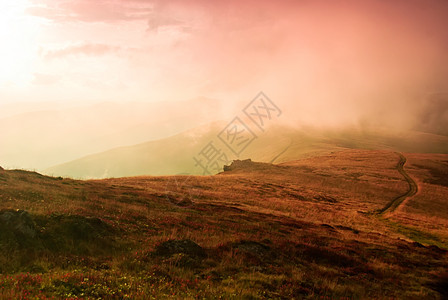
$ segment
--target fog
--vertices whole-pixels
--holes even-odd
[[[103,0],[94,2],[85,0],[2,1],[0,37],[2,41],[0,83],[0,166],[41,169],[118,146],[130,145],[163,138],[218,120],[228,120],[239,113],[261,90],[282,110],[282,116],[275,122],[299,127],[342,128],[348,126],[360,128],[385,128],[389,130],[415,130],[448,136],[448,2],[441,0],[382,1],[378,0],[356,1],[205,1]]]

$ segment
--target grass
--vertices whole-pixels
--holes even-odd
[[[0,236],[0,299],[159,299],[163,298],[210,299],[278,299],[441,298],[447,295],[443,287],[448,262],[445,239],[447,231],[436,224],[432,231],[412,220],[410,224],[401,221],[405,215],[398,211],[385,222],[371,213],[406,191],[407,184],[395,168],[398,158],[393,152],[351,150],[279,165],[253,163],[219,175],[200,177],[138,177],[83,181],[47,177],[23,171],[0,171],[0,226],[12,234]],[[13,225],[1,221],[1,213],[8,209],[26,211],[36,235],[33,239],[19,233]],[[429,185],[419,191],[419,197],[433,196],[438,187]],[[430,217],[431,207],[418,215]],[[417,171],[411,174],[417,181],[422,179]]]
[[[448,249],[448,245],[446,241],[444,241],[438,236],[418,229],[414,227],[404,225],[399,223],[384,219],[382,219],[392,230],[401,234],[405,236],[411,240],[421,244],[429,245],[433,245],[444,249]]]

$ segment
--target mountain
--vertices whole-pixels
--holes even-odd
[[[227,124],[223,122],[216,122],[207,125],[201,126],[167,138],[126,147],[120,147],[52,167],[45,170],[46,174],[79,178],[102,178],[144,175],[203,174],[203,169],[194,161],[201,158],[200,152],[210,143],[220,151],[226,154],[227,160],[217,162],[218,169],[209,170],[211,174],[222,171],[222,166],[234,159],[250,158],[255,161],[276,163],[348,149],[377,149],[423,153],[448,153],[448,137],[413,131],[392,132],[385,129],[371,129],[349,128],[336,129],[296,128],[285,126],[271,126],[264,132],[253,130],[256,137],[237,157],[225,143],[223,131]],[[223,139],[218,139],[219,134]]]
[[[160,139],[223,117],[220,101],[206,98],[196,98],[187,101],[171,102],[167,101],[154,103],[138,102],[106,102],[75,107],[66,107],[49,109],[47,104],[41,106],[46,109],[29,111],[0,118],[0,164],[9,168],[21,168],[42,170],[51,166],[75,159],[86,155],[103,151],[116,147],[144,142],[150,140]]]

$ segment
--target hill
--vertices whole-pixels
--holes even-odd
[[[94,153],[101,152],[116,147],[144,142],[150,140],[160,139],[209,122],[222,117],[222,111],[220,101],[206,98],[195,98],[186,101],[144,102],[108,102],[72,107],[59,107],[55,105],[52,107],[42,104],[42,108],[29,105],[21,105],[30,110],[21,113],[11,114],[0,118],[0,164],[6,168],[21,168],[42,170],[52,166]],[[190,110],[195,114],[185,114]]]
[[[189,130],[171,137],[126,147],[117,148],[85,157],[46,169],[45,173],[51,175],[85,179],[86,178],[99,178],[148,175],[194,174],[199,175],[203,174],[203,170],[197,166],[193,158],[198,156],[202,149],[211,142],[218,148],[227,155],[228,160],[250,158],[255,161],[266,162],[284,162],[316,155],[349,149],[366,149],[389,150],[420,153],[448,153],[448,137],[432,134],[413,131],[396,132],[383,129],[372,129],[346,128],[329,130],[312,128],[295,128],[284,126],[274,126],[263,132],[255,132],[257,137],[247,146],[238,158],[218,137],[227,124],[223,122],[216,122]],[[219,169],[209,173],[218,173],[225,163],[220,161]]]
[[[399,154],[391,151],[363,150],[345,150],[277,164],[255,162],[247,160],[234,162],[222,173],[212,176],[147,176],[83,181],[50,177],[18,170],[0,170],[0,272],[0,298],[128,298],[139,299],[158,298],[292,299],[315,298],[360,298],[441,299],[447,297],[448,237],[448,217],[445,210],[447,189],[446,180],[448,155],[401,153],[407,159],[402,167]],[[418,184],[418,192],[387,213],[379,213],[385,206],[409,192],[409,183],[399,167]]]

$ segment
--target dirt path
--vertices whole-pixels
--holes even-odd
[[[409,185],[409,190],[404,194],[396,198],[386,205],[385,207],[378,211],[379,214],[383,214],[392,212],[397,209],[398,206],[406,199],[416,194],[418,190],[418,186],[414,180],[410,177],[404,169],[404,166],[406,162],[406,157],[400,153],[396,153],[399,155],[400,159],[397,165],[397,169],[399,173],[403,176],[408,183]]]
[[[271,163],[271,164],[287,151],[291,146],[292,146],[293,142],[291,138],[290,144],[283,150],[270,161],[269,163]]]

